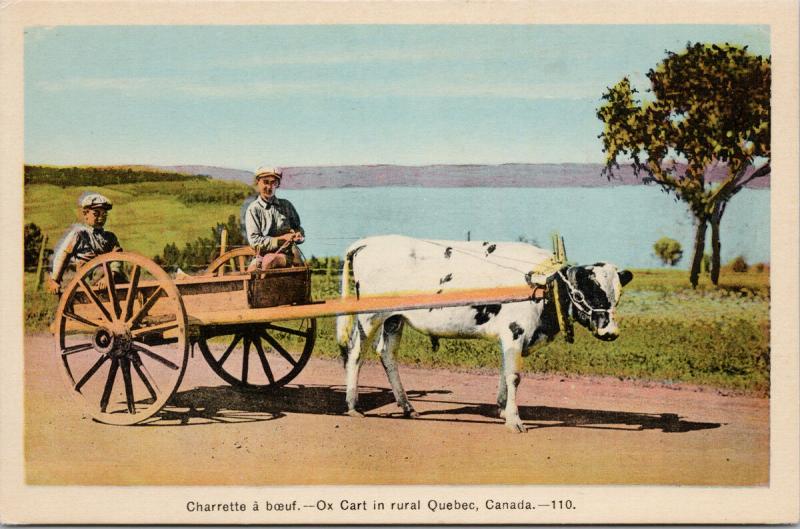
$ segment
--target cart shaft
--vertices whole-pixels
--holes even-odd
[[[481,289],[457,290],[433,294],[409,294],[386,296],[363,296],[359,299],[355,298],[341,298],[300,305],[290,305],[242,310],[204,311],[194,312],[189,315],[189,324],[193,326],[205,326],[270,322],[308,318],[328,317],[350,314],[437,308],[459,306],[492,304],[538,300],[544,299],[545,289],[541,287],[516,286]]]

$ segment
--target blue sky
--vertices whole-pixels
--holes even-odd
[[[554,26],[328,25],[324,26],[72,26],[26,28],[25,45],[25,161],[30,164],[200,164],[249,169],[263,163],[285,166],[359,164],[462,164],[601,162],[600,123],[594,115],[604,89],[628,74],[639,88],[646,88],[645,73],[665,57],[664,50],[679,51],[688,41],[725,42],[748,45],[754,53],[769,55],[769,31],[767,26]]]

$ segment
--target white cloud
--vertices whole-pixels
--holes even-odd
[[[71,78],[73,79],[40,81],[35,84],[38,89],[49,92],[102,92],[134,97],[188,96],[198,98],[229,98],[233,99],[252,98],[263,98],[292,95],[297,96],[330,96],[359,98],[382,97],[470,97],[535,99],[595,99],[603,88],[592,82],[574,83],[497,83],[484,79],[477,82],[444,82],[434,83],[408,82],[401,84],[394,82],[362,83],[344,83],[340,82],[322,83],[273,82],[265,81],[243,83],[198,81],[175,78]]]

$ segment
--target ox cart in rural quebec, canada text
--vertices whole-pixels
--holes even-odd
[[[173,278],[153,261],[135,253],[117,252],[99,256],[81,266],[62,294],[52,327],[56,349],[69,390],[95,420],[108,424],[131,425],[154,419],[179,387],[186,368],[190,350],[195,343],[214,372],[232,386],[269,392],[290,382],[303,370],[314,348],[317,318],[349,314],[521,301],[545,297],[544,280],[566,262],[562,238],[555,236],[552,261],[532,271],[537,280],[521,286],[441,292],[437,294],[400,293],[396,295],[338,299],[314,302],[311,298],[311,271],[307,264],[248,273],[247,264],[254,252],[248,246],[223,253],[200,275]]]

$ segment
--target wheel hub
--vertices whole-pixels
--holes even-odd
[[[99,327],[95,332],[92,338],[92,344],[95,350],[102,354],[107,354],[116,357],[123,357],[131,350],[132,338],[129,332],[125,330],[114,330],[104,327]]]

